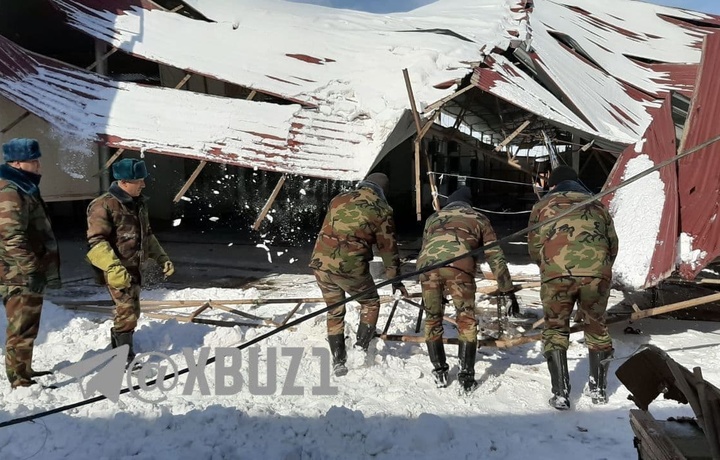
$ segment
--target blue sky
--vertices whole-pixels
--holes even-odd
[[[435,0],[292,0],[298,2],[316,4],[338,8],[344,8],[379,13],[384,13],[404,11],[408,11],[413,9],[433,2]],[[720,13],[720,1],[716,0],[655,0],[648,2],[669,6],[673,6],[711,13]]]
[[[720,2],[717,0],[657,0],[650,2],[663,5],[670,6],[680,7],[703,12],[714,13],[720,13]]]

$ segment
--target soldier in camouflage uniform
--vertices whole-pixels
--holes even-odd
[[[351,296],[367,290],[371,291],[357,300],[361,307],[361,316],[357,331],[356,347],[366,351],[375,335],[380,305],[379,297],[369,270],[369,262],[373,257],[372,245],[376,246],[385,266],[387,279],[395,278],[399,273],[400,263],[396,240],[393,211],[385,199],[389,184],[387,176],[381,173],[373,173],[360,182],[355,190],[339,194],[332,199],[316,241],[309,265],[313,270],[326,304],[330,305],[345,300],[345,292]],[[328,340],[333,358],[334,372],[337,377],[347,374],[344,329],[345,304],[328,311],[327,320]],[[393,283],[393,291],[399,290],[408,295],[402,283]]]
[[[433,375],[438,387],[446,387],[448,382],[448,368],[443,343],[443,328],[442,324],[444,313],[443,299],[446,290],[451,295],[457,312],[457,324],[459,336],[458,356],[460,364],[458,379],[464,390],[468,392],[473,391],[477,386],[474,369],[477,346],[477,321],[474,310],[476,287],[475,280],[477,261],[474,257],[467,257],[440,268],[421,274],[420,279],[426,314],[425,337],[431,362],[434,366]],[[470,189],[464,186],[449,196],[447,205],[426,220],[422,247],[417,263],[418,269],[436,264],[479,248],[496,240],[496,236],[488,218],[473,209]],[[511,309],[517,311],[518,307],[511,280],[502,249],[497,246],[485,251],[485,256],[498,284],[498,291],[504,294],[501,298],[507,297],[512,303]]]
[[[570,316],[576,302],[586,324],[585,341],[589,350],[590,369],[589,388],[593,403],[600,404],[607,402],[606,390],[608,361],[613,352],[612,341],[605,323],[605,314],[611,285],[612,267],[618,251],[618,241],[611,215],[600,201],[594,201],[549,224],[527,234],[529,253],[533,261],[539,265],[541,276],[541,295],[544,313],[543,349],[551,376],[553,395],[549,403],[558,410],[570,409],[569,397],[570,387],[566,353],[569,345],[569,324]],[[529,222],[530,226],[541,223],[589,198],[591,194],[577,180],[577,173],[569,166],[561,166],[552,171],[549,181],[550,192],[533,207]]]
[[[13,139],[3,145],[4,164],[0,165],[0,289],[8,320],[5,353],[5,361],[7,376],[13,388],[35,384],[32,378],[51,373],[47,371],[36,371],[31,368],[34,342],[38,334],[45,288],[60,288],[58,246],[52,230],[46,207],[39,190],[41,154],[37,140],[31,139]]]
[[[103,279],[115,304],[114,323],[111,333],[111,346],[115,348],[124,345],[129,345],[128,364],[135,358],[133,336],[140,314],[139,298],[141,289],[141,266],[149,258],[155,260],[163,270],[165,277],[174,274],[174,266],[153,233],[149,223],[146,199],[141,193],[145,185],[144,180],[148,175],[144,162],[136,159],[123,159],[113,164],[113,175],[116,181],[111,184],[109,191],[91,202],[87,211],[87,238],[90,249],[87,257],[94,267],[102,272]]]

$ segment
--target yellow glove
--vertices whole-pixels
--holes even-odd
[[[127,270],[124,266],[120,265],[114,265],[108,268],[106,273],[107,277],[107,282],[109,286],[115,289],[121,290],[126,288],[130,286],[132,281],[131,277]]]
[[[163,264],[163,268],[162,266],[163,272],[165,277],[168,277],[174,274],[175,271],[173,263],[169,260],[166,260]]]
[[[87,258],[90,263],[104,272],[108,272],[111,267],[115,265],[123,266],[110,245],[107,241],[102,241],[91,248],[87,254]]]

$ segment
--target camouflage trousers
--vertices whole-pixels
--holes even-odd
[[[115,304],[114,317],[114,322],[113,327],[116,332],[127,332],[134,331],[137,326],[137,323],[140,316],[140,303],[139,298],[141,290],[140,284],[133,283],[130,287],[120,290],[107,286],[111,297]]]
[[[543,352],[568,349],[570,332],[569,321],[574,307],[577,302],[579,312],[587,326],[584,332],[586,345],[590,351],[603,351],[612,349],[612,341],[605,322],[605,313],[610,292],[610,282],[601,278],[589,277],[560,277],[543,282],[541,286],[541,297],[544,313]]]
[[[420,279],[426,316],[425,325],[425,341],[438,341],[443,339],[443,323],[444,309],[443,298],[446,291],[451,295],[457,314],[457,323],[459,339],[466,342],[476,342],[478,325],[474,310],[476,286],[474,277],[462,271],[448,267],[443,267],[420,275]]]
[[[346,293],[351,296],[370,289],[370,293],[355,300],[361,305],[360,322],[373,326],[377,324],[380,306],[379,297],[373,279],[369,273],[361,278],[338,275],[314,269],[314,274],[326,305],[330,305],[344,300]],[[344,319],[346,311],[346,303],[327,311],[327,330],[329,336],[343,334],[345,330]]]
[[[7,317],[5,356],[6,373],[12,387],[28,385],[32,378],[32,362],[34,343],[38,335],[43,299],[43,295],[32,293],[24,286],[2,286],[2,295]]]

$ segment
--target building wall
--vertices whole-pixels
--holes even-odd
[[[20,137],[33,138],[39,141],[42,154],[42,161],[41,165],[43,177],[40,188],[45,200],[49,202],[79,200],[95,197],[99,191],[100,186],[99,177],[92,177],[99,170],[97,148],[94,143],[75,139],[70,136],[64,135],[53,129],[48,123],[34,115],[30,115],[2,136],[3,143],[10,139]],[[0,130],[4,128],[26,111],[4,97],[0,97]]]

